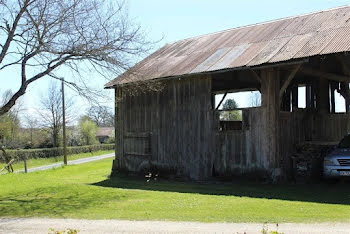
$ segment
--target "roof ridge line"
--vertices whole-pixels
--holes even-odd
[[[290,19],[306,16],[311,15],[322,13],[330,11],[337,10],[343,8],[350,7],[350,4],[346,4],[338,7],[330,8],[322,10],[312,12],[298,15],[294,16],[283,17],[262,22],[253,24],[249,24],[236,27],[219,31],[210,33],[206,33],[204,34],[186,38],[184,39],[177,40],[166,44],[171,44],[178,43],[183,41],[190,40],[197,38],[200,38],[206,36],[213,35],[221,33],[228,32],[233,30],[251,27],[259,25],[262,25],[280,21]]]

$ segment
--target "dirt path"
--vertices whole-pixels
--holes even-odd
[[[114,157],[115,154],[113,153],[109,153],[111,154],[108,154],[83,158],[75,160],[68,161],[68,165],[74,165],[86,163],[90,162],[104,159]],[[59,162],[61,163],[56,163],[42,166],[28,169],[28,172],[33,172],[38,171],[47,170],[60,167],[63,166],[63,162]],[[15,172],[24,172],[24,170],[19,170]]]
[[[79,233],[165,233],[248,233],[260,233],[264,227],[264,224],[247,223],[209,223],[187,222],[175,222],[153,221],[132,221],[110,220],[88,220],[66,219],[27,218],[13,218],[11,219],[0,219],[0,233],[34,233],[38,234],[43,233],[48,233],[51,228],[61,231],[69,228],[79,230]],[[350,233],[350,224],[340,223],[305,224],[298,224],[287,223],[281,224],[277,229],[276,224],[266,224],[264,229],[268,228],[268,232],[277,230],[278,232],[287,234],[292,233],[312,233],[316,234],[323,233]]]

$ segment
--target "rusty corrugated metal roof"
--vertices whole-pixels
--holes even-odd
[[[215,33],[191,38],[179,41],[166,45],[137,64],[134,67],[106,85],[108,87],[138,81],[192,74],[245,67],[250,67],[308,57],[316,55],[336,53],[350,51],[350,6],[344,7],[293,17],[237,28]]]

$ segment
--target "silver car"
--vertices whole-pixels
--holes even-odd
[[[347,135],[342,139],[337,147],[328,155],[324,158],[323,176],[326,178],[336,178],[343,177],[347,176],[350,177],[350,135]]]

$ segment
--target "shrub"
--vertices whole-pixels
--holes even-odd
[[[96,138],[96,134],[98,129],[98,127],[95,122],[94,122],[88,118],[84,117],[80,120],[80,121],[79,125],[81,137],[82,137],[82,142],[83,140],[84,144],[89,145],[95,144],[98,142]]]
[[[36,149],[14,150],[8,150],[6,151],[9,156],[16,159],[21,160],[24,158],[30,159],[33,158],[46,158],[55,157],[63,155],[63,147],[60,147],[56,148],[50,148]],[[103,150],[112,150],[116,147],[115,146],[114,144],[102,144],[98,145],[78,146],[71,147],[67,147],[67,155],[83,153],[92,152]]]
[[[110,137],[107,142],[108,144],[112,144],[115,143],[115,137]]]

